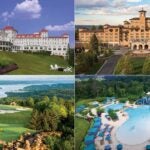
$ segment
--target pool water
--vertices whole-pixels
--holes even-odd
[[[112,104],[106,107],[105,110],[107,113],[109,109],[116,110],[121,110],[124,106],[126,104],[120,103],[116,104]]]
[[[127,109],[126,112],[128,113],[129,117],[129,118],[123,125],[119,127],[116,133],[116,136],[119,141],[124,144],[131,145],[135,145],[143,143],[148,140],[150,139],[150,106],[147,106],[143,105],[145,106],[140,106],[134,109],[132,108]]]

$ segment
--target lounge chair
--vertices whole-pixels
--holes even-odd
[[[99,129],[97,128],[90,128],[88,132],[88,135],[96,135],[97,134]]]
[[[93,135],[87,135],[84,140],[85,145],[95,144],[94,143],[95,136]]]
[[[146,145],[145,150],[150,150],[150,145]]]
[[[123,145],[122,144],[118,144],[116,147],[116,150],[123,150]]]
[[[54,66],[52,65],[50,65],[50,70],[56,70]]]
[[[56,66],[54,66],[56,70],[60,67],[56,64],[54,65]]]
[[[109,145],[105,145],[104,150],[112,150],[111,146]]]

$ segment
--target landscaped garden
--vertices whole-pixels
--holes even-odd
[[[72,68],[72,72],[65,72],[53,70],[50,69],[50,65],[53,65],[57,64],[57,65],[65,68],[69,66],[68,62],[63,57],[57,56],[50,56],[46,54],[41,54],[23,53],[17,52],[19,53],[6,52],[2,52],[1,50],[0,55],[0,67],[1,65],[5,66],[12,63],[12,62],[18,65],[18,69],[15,70],[8,73],[9,74],[16,74],[14,75],[21,74],[42,74],[57,74],[55,75],[64,74],[73,74],[74,72]]]

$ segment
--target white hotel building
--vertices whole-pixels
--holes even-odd
[[[18,34],[17,30],[16,30],[11,26],[7,26],[0,30],[0,50],[9,51],[31,51],[35,52],[40,51],[46,51],[50,53],[52,55],[66,56],[67,54],[68,47],[69,43],[69,36],[68,34],[64,34],[61,36],[54,37],[50,37],[48,34],[48,30],[44,29],[43,29],[39,32],[31,34]]]

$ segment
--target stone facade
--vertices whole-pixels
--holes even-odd
[[[100,42],[106,44],[108,44],[114,46],[119,46],[128,47],[132,49],[150,49],[150,18],[148,17],[146,17],[146,11],[142,9],[142,10],[139,11],[139,17],[132,18],[128,21],[124,21],[124,25],[113,26],[107,24],[103,26],[103,29],[99,30],[94,30],[94,31],[87,29],[79,29],[79,41],[85,44],[90,42],[90,40],[93,34],[95,34]]]

